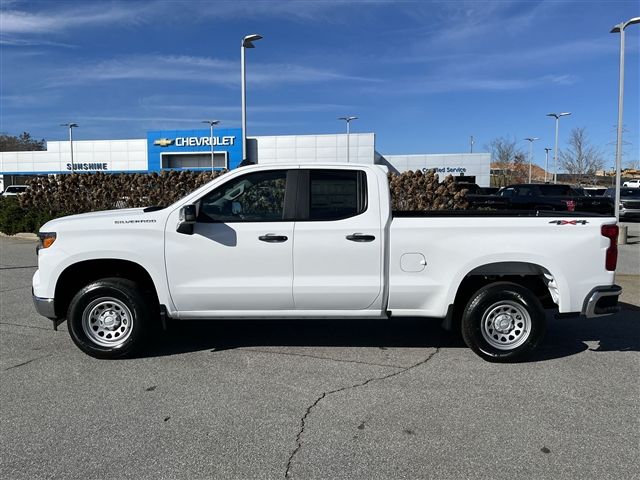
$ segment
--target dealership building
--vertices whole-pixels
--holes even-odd
[[[110,172],[114,173],[157,172],[168,169],[179,170],[210,170],[212,161],[211,154],[211,138],[209,129],[149,131],[144,139],[73,141],[73,166],[69,141],[48,141],[44,151],[0,152],[0,173],[5,187],[14,184],[24,183],[26,176],[60,174],[75,172]],[[376,150],[375,133],[351,133],[348,137],[344,134],[261,136],[247,137],[247,156],[250,161],[260,164],[285,163],[339,163],[380,164],[388,167],[390,171],[397,172],[435,169],[441,179],[450,174],[474,182],[483,187],[490,186],[490,155],[485,153],[389,155],[380,153]],[[216,129],[213,136],[214,169],[235,169],[242,163],[242,129]]]

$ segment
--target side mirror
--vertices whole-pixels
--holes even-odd
[[[179,221],[177,226],[176,231],[180,233],[191,235],[193,234],[193,228],[196,221],[196,206],[192,204],[190,205],[186,205],[182,207],[179,212]]]

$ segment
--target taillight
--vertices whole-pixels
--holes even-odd
[[[610,244],[606,251],[605,264],[606,270],[611,271],[615,271],[617,263],[618,250],[617,247],[617,241],[619,229],[617,225],[601,225],[601,234],[610,240]]]
[[[563,200],[567,207],[567,211],[572,212],[574,212],[576,207],[576,201],[572,200]]]

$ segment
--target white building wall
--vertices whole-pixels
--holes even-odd
[[[107,171],[144,171],[148,170],[147,153],[147,139],[134,139],[132,140],[105,140],[91,141],[81,140],[73,142],[74,152],[74,163],[107,163]],[[0,152],[0,172],[7,174],[16,173],[49,173],[68,172],[67,164],[71,162],[70,153],[70,143],[66,141],[52,141],[47,143],[47,150],[43,151],[17,152]]]
[[[375,152],[375,133],[354,133],[349,136],[350,163],[377,164],[387,165],[391,171],[401,171],[436,168],[442,180],[448,173],[458,177],[461,172],[455,169],[464,169],[464,175],[474,175],[479,186],[490,186],[490,155],[485,153],[469,154],[382,155]],[[301,135],[248,137],[248,157],[259,163],[297,162],[302,163],[329,162],[347,162],[347,134],[328,134],[324,135]],[[147,171],[149,167],[147,156],[147,139],[117,140],[74,141],[74,163],[107,163],[107,171]],[[53,141],[47,143],[47,151],[19,152],[0,152],[0,174],[19,174],[68,172],[67,165],[70,161],[69,141]]]
[[[395,169],[399,172],[420,170],[437,169],[441,181],[448,175],[458,176],[462,175],[467,176],[475,176],[477,184],[482,187],[490,187],[490,153],[475,153],[473,154],[435,154],[413,155],[380,155],[375,162],[388,165],[392,170]],[[464,168],[464,172],[460,171]]]
[[[323,162],[338,163],[347,162],[347,134],[327,134],[324,135],[259,136],[249,138],[248,147],[248,157],[260,164],[267,163],[284,163],[289,162],[306,163]],[[355,133],[349,135],[349,162],[356,163],[373,164],[375,159],[375,133]]]

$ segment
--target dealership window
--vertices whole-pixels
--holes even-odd
[[[161,162],[162,168],[181,169],[198,169],[211,168],[211,152],[198,152],[196,153],[163,153]],[[213,167],[216,169],[228,169],[227,152],[214,152],[214,163]]]
[[[283,170],[249,173],[231,181],[219,187],[201,199],[198,220],[202,222],[260,222],[279,221],[283,219],[287,171]]]
[[[310,194],[309,219],[318,221],[327,220],[338,220],[358,215],[366,210],[366,175],[364,171],[344,170],[310,170]]]

